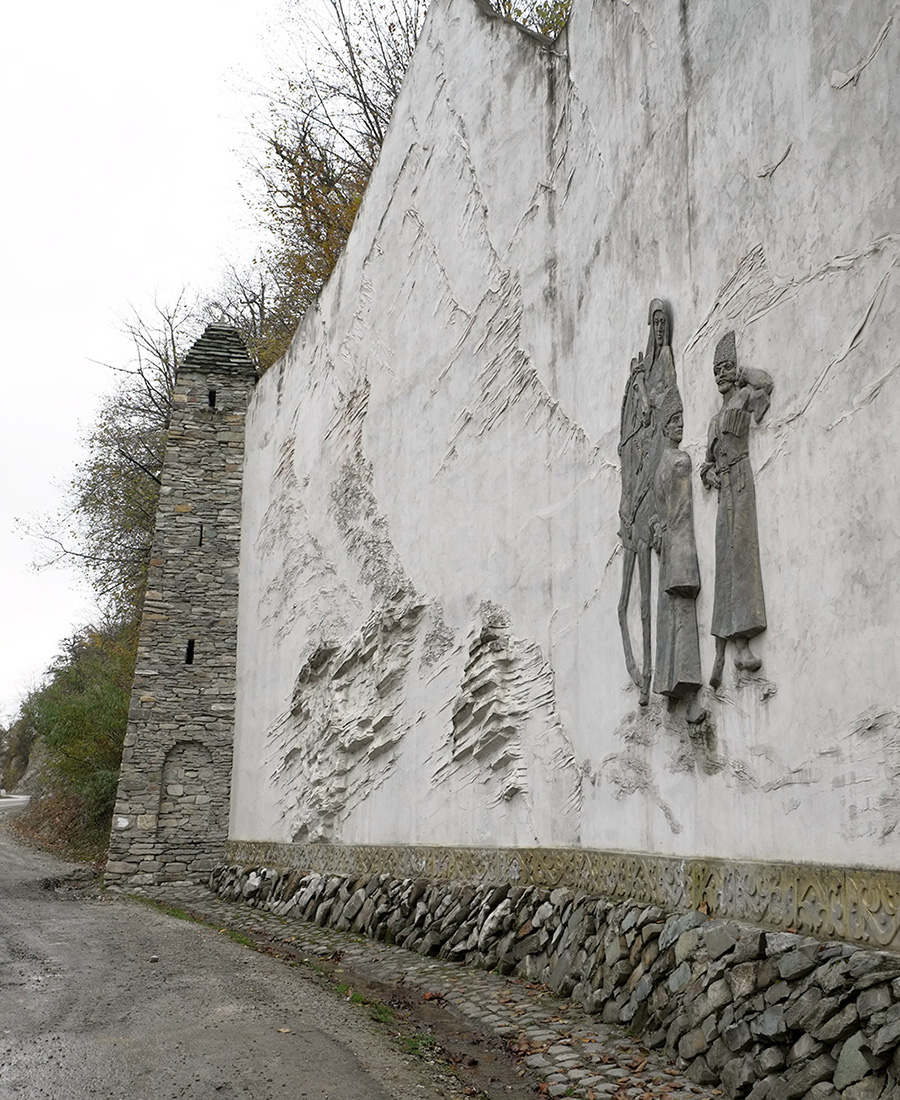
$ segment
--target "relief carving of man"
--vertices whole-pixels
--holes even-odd
[[[767,624],[760,561],[755,486],[749,458],[749,438],[751,423],[759,423],[769,406],[773,383],[771,376],[763,370],[736,367],[735,333],[729,332],[718,341],[714,357],[714,376],[724,403],[710,423],[706,460],[701,467],[700,476],[705,487],[718,490],[714,608],[711,631],[716,638],[716,657],[710,680],[712,687],[720,686],[724,667],[726,644],[730,639],[736,646],[734,662],[737,669],[752,672],[761,668],[761,659],[750,649],[749,640],[766,629]]]

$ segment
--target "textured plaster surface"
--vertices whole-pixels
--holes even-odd
[[[353,233],[334,276],[300,327],[288,355],[261,380],[248,413],[240,592],[237,714],[231,838],[247,841],[582,847],[693,856],[893,867],[900,852],[900,646],[900,464],[895,460],[900,409],[900,142],[900,27],[887,0],[822,5],[806,0],[726,6],[712,0],[576,0],[568,30],[552,45],[488,14],[473,0],[435,0]],[[712,374],[713,346],[727,328],[736,330],[738,364],[766,369],[776,379],[771,409],[751,440],[769,629],[753,642],[764,662],[759,675],[736,674],[729,661],[721,689],[703,693],[710,720],[694,729],[658,695],[641,709],[622,656],[615,611],[620,589],[618,432],[620,404],[631,357],[647,344],[646,307],[654,295],[672,302],[674,356],[685,408],[685,447],[699,469],[709,420],[720,404]],[[704,676],[710,673],[716,499],[694,482],[694,511],[703,586],[697,603]]]

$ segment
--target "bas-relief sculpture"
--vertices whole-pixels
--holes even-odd
[[[739,671],[756,672],[761,666],[761,660],[750,648],[749,639],[765,630],[767,624],[760,564],[754,479],[749,459],[749,433],[752,422],[759,423],[768,409],[773,385],[772,377],[761,369],[737,368],[735,337],[732,331],[719,340],[714,353],[714,375],[724,403],[710,424],[706,458],[700,472],[704,486],[718,491],[715,566],[715,591],[711,633],[716,637],[716,658],[709,681],[714,688],[720,685],[724,668],[726,645],[729,640],[736,644],[735,665]]]
[[[671,348],[671,319],[667,304],[660,299],[651,300],[648,319],[650,330],[646,354],[633,358],[622,406],[619,450],[621,469],[620,535],[625,552],[622,587],[618,610],[626,666],[640,693],[641,706],[649,701],[652,672],[651,586],[651,549],[660,553],[655,690],[673,699],[688,699],[688,720],[703,720],[696,697],[701,681],[695,600],[701,586],[694,538],[689,456],[678,448],[683,434],[682,406]],[[642,634],[642,667],[635,661],[628,621],[628,609],[636,564],[639,572]]]
[[[649,702],[650,687],[671,700],[687,700],[687,721],[697,724],[706,716],[697,699],[702,684],[696,604],[701,582],[694,532],[690,456],[679,447],[683,436],[683,410],[671,348],[671,321],[667,304],[654,298],[649,311],[650,336],[646,354],[633,359],[622,407],[619,450],[621,469],[620,535],[625,552],[622,588],[618,612],[627,669],[640,691],[641,706]],[[735,336],[731,331],[719,340],[714,357],[714,375],[724,403],[710,424],[706,458],[699,473],[705,488],[718,490],[714,603],[711,632],[716,637],[716,656],[709,683],[715,688],[721,685],[727,642],[734,641],[737,670],[756,673],[762,665],[748,641],[767,627],[760,563],[754,478],[749,460],[750,424],[760,422],[768,408],[774,381],[764,370],[737,367]],[[640,577],[642,667],[635,660],[627,617],[635,565]],[[651,549],[659,554],[655,674],[652,666]]]
[[[569,35],[582,84],[565,91],[566,61],[544,57],[535,78],[516,83],[536,104],[501,94],[495,101],[522,113],[530,132],[552,135],[516,175],[513,199],[500,155],[514,133],[495,110],[489,126],[506,126],[504,141],[480,126],[487,98],[470,74],[519,72],[521,57],[491,32],[489,66],[471,66],[468,4],[451,1],[431,9],[454,32],[456,47],[415,71],[338,277],[311,313],[284,368],[261,379],[246,493],[244,708],[238,729],[239,768],[248,792],[234,836],[284,836],[271,777],[261,768],[257,716],[288,710],[296,667],[265,658],[266,647],[305,654],[308,635],[345,638],[369,605],[368,541],[335,516],[330,487],[346,483],[345,465],[372,470],[379,508],[421,590],[446,605],[454,647],[442,662],[416,673],[409,718],[425,713],[419,735],[401,742],[391,783],[353,814],[340,838],[348,845],[402,839],[411,819],[417,841],[516,843],[515,818],[471,772],[435,777],[447,751],[478,601],[487,596],[508,602],[519,632],[535,639],[551,667],[584,780],[584,807],[578,818],[559,809],[534,844],[558,844],[572,817],[581,845],[671,853],[664,871],[681,874],[688,856],[723,857],[722,874],[684,875],[677,904],[718,903],[723,911],[816,932],[833,916],[832,895],[790,880],[784,861],[808,858],[821,865],[894,866],[899,829],[887,833],[891,786],[874,782],[894,770],[897,738],[847,734],[862,709],[897,706],[890,649],[891,602],[884,584],[851,585],[855,572],[890,562],[890,478],[879,463],[852,463],[854,440],[888,438],[897,395],[890,354],[898,245],[871,211],[888,209],[900,175],[865,155],[887,126],[889,94],[868,70],[859,89],[836,94],[823,80],[791,81],[792,65],[822,73],[822,44],[848,54],[815,4],[772,68],[779,95],[753,71],[772,39],[767,21],[691,19],[686,38],[621,20],[621,5],[587,4],[581,31]],[[809,572],[825,560],[835,600],[822,613],[823,636],[776,662],[767,640],[723,626],[721,643],[710,637],[717,580],[716,519],[737,534],[736,488],[699,480],[708,426],[725,405],[711,373],[716,343],[732,327],[742,339],[737,365],[765,366],[775,378],[771,411],[745,434],[760,498],[751,530],[765,618],[806,620],[816,594]],[[316,540],[329,571],[328,587],[287,535],[272,549],[296,579],[272,628],[257,608],[275,564],[255,581],[252,549],[271,500],[280,443],[297,438],[297,485],[309,480],[297,536]],[[683,469],[662,470],[669,454],[690,472],[701,595],[666,599],[666,558],[691,520],[662,524],[662,503],[684,486]],[[792,483],[814,487],[804,508],[832,542],[848,531],[858,539],[833,551],[811,545],[796,524],[772,541],[783,488]],[[668,419],[651,397],[669,373],[684,403],[684,441],[658,436],[656,472],[651,474],[649,421]],[[672,87],[661,57],[691,55],[690,128],[665,125]],[[702,678],[667,668],[662,639],[694,614]],[[371,378],[374,393],[367,419],[346,414],[347,432],[366,452],[338,441],[328,414],[361,379]],[[697,680],[714,722],[685,729],[683,698],[669,714],[662,686]],[[836,623],[846,625],[847,650],[872,665],[844,685],[825,658]],[[583,406],[593,345],[619,345],[600,401]],[[674,163],[687,172],[692,209],[659,218],[660,195]],[[633,285],[638,254],[653,282],[626,304],[630,322],[614,335],[616,287]],[[791,158],[770,178],[732,171],[735,162],[775,160],[779,135],[796,140]],[[438,555],[447,520],[468,519],[479,537],[449,559]],[[410,818],[396,792],[425,766],[426,812]],[[639,94],[622,96],[610,138],[596,142],[597,120],[624,78]],[[628,672],[619,641],[608,637],[619,587],[629,614]],[[741,638],[782,688],[731,664]],[[623,416],[622,450],[637,452],[616,487],[615,399]],[[539,404],[550,397],[585,440],[572,443]],[[659,556],[636,508],[652,484]],[[739,575],[744,552],[720,542],[718,576]],[[605,568],[615,542],[616,488],[624,492],[621,561]],[[726,106],[747,113],[751,101],[757,120],[750,144],[740,117],[715,125]],[[788,366],[750,353],[754,345],[790,349]],[[732,872],[750,858],[773,860],[773,875]],[[725,659],[719,696],[706,687],[719,645]],[[659,123],[651,147],[631,139],[651,115]],[[492,552],[512,545],[511,515],[525,521],[515,556]],[[648,291],[673,303],[647,325]],[[847,160],[871,168],[850,184],[837,168]],[[502,456],[536,477],[507,482]],[[440,108],[425,112],[420,92],[441,88]],[[580,570],[578,541],[600,536],[605,544],[591,547]],[[618,879],[630,894],[639,871],[628,863]],[[443,50],[443,22],[434,22],[428,47]],[[420,291],[435,306],[414,325]],[[777,577],[797,555],[806,575]],[[874,548],[864,534],[870,525],[889,537]],[[487,484],[466,512],[466,486]],[[624,41],[633,73],[615,63]],[[797,20],[781,2],[781,31]],[[603,42],[603,64],[591,64],[594,42]],[[674,834],[662,798],[684,827]],[[900,950],[897,898],[889,905]],[[367,873],[389,869],[380,851]],[[325,630],[336,614],[347,617],[347,627]],[[831,485],[831,511],[815,486]],[[763,441],[774,453],[761,473]],[[825,120],[810,137],[805,118]]]
[[[696,609],[696,599],[700,589],[700,577],[694,533],[690,456],[678,447],[683,437],[683,413],[678,406],[669,413],[662,430],[664,445],[654,478],[654,495],[656,522],[653,541],[660,557],[658,591],[656,662],[653,686],[655,691],[670,698],[689,700],[688,720],[694,722],[701,720],[696,697],[702,682]]]
[[[622,588],[618,612],[627,669],[640,690],[642,705],[648,702],[652,667],[651,629],[651,538],[655,520],[654,479],[662,449],[663,408],[672,409],[681,405],[670,343],[671,324],[667,307],[660,299],[654,299],[650,305],[648,321],[650,329],[646,354],[632,360],[621,413],[619,453],[621,462],[622,490],[620,505],[620,535],[625,552]],[[635,566],[639,575],[642,636],[642,664],[639,669],[634,657],[627,617]]]

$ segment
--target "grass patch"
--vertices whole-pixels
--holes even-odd
[[[248,948],[257,949],[258,945],[252,938],[237,930],[225,927],[220,931],[227,936],[232,941]]]
[[[193,923],[206,924],[207,922],[200,920],[196,918],[186,911],[176,906],[167,904],[145,896],[134,894],[127,894],[129,900],[139,903],[166,915],[172,916],[176,919],[182,920]]]
[[[395,1021],[395,1015],[392,1009],[381,1002],[369,999],[365,994],[353,990],[347,983],[332,982],[332,988],[341,996],[353,1004],[368,1006],[370,1010],[370,1017],[377,1022],[389,1025]],[[313,964],[307,964],[323,977],[330,977],[324,969]]]
[[[395,1019],[395,1015],[392,1009],[388,1006],[380,1002],[375,1001],[370,1003],[370,1016],[377,1022],[384,1024],[389,1024],[393,1023]]]
[[[401,1038],[401,1045],[406,1053],[418,1057],[423,1058],[434,1052],[437,1048],[437,1044],[434,1038],[431,1034],[422,1032],[418,1032]]]
[[[144,896],[130,893],[127,897],[132,901],[137,902],[165,915],[178,919],[215,929],[234,942],[251,949],[262,950],[255,940],[238,930],[227,927],[223,927],[196,916],[177,906]]]

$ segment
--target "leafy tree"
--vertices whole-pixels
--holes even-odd
[[[37,733],[20,713],[7,729],[0,728],[0,788],[11,790],[16,787],[25,774],[28,766],[32,746]]]
[[[232,325],[241,333],[251,357],[264,369],[277,359],[289,343],[297,323],[287,304],[289,296],[265,261],[259,258],[243,270],[230,263],[226,268],[217,291],[208,296],[201,309],[204,319]]]
[[[154,529],[166,435],[176,371],[182,357],[203,325],[196,308],[182,297],[171,307],[155,306],[151,321],[137,314],[125,325],[134,347],[134,360],[127,366],[114,368],[119,384],[102,403],[96,421],[85,440],[85,457],[78,463],[69,491],[69,511],[65,521],[47,520],[31,531],[46,547],[42,567],[65,561],[76,563],[86,572],[101,606],[117,621],[130,621],[140,614]]]
[[[44,786],[21,819],[22,831],[52,840],[79,854],[98,855],[105,849],[115,798],[136,653],[137,625],[132,622],[85,628],[66,642],[62,652],[48,671],[46,683],[25,697],[17,723],[33,742],[39,738],[45,755]]]
[[[281,89],[272,99],[272,114],[275,122],[286,121],[309,137],[316,152],[329,151],[335,158],[364,172],[367,177],[379,152],[425,15],[427,0],[325,0],[326,20],[318,25],[310,25],[305,10],[299,9],[294,17],[301,25],[299,37],[307,43],[308,55],[299,61],[299,72],[281,73]]]
[[[48,786],[21,820],[24,829],[98,851],[104,847],[114,800],[137,643],[137,632],[155,523],[166,434],[177,367],[207,320],[228,321],[240,331],[262,369],[283,354],[299,321],[331,273],[347,239],[382,142],[424,18],[427,0],[325,0],[328,21],[313,32],[310,55],[290,77],[282,72],[280,93],[271,97],[255,170],[263,188],[257,212],[274,245],[247,268],[227,267],[217,292],[196,303],[183,296],[171,307],[156,306],[149,319],[136,313],[126,326],[136,352],[132,363],[116,370],[120,383],[101,407],[71,486],[71,522],[48,524],[39,533],[51,549],[48,562],[74,558],[85,569],[110,620],[102,628],[87,628],[71,638],[48,673],[47,684],[29,694],[16,721],[3,737],[5,775],[21,776],[33,745],[40,741],[47,760]],[[551,37],[560,32],[568,12],[569,0],[493,0],[497,11]]]
[[[330,147],[320,146],[308,131],[301,130],[299,123],[285,119],[267,136],[267,177],[264,210],[265,220],[276,241],[266,261],[269,285],[274,293],[269,300],[270,314],[277,315],[277,322],[270,324],[258,356],[263,370],[287,347],[301,317],[317,296],[335,266],[351,230],[368,178],[368,170],[341,159]]]
[[[571,0],[492,0],[493,5],[499,14],[516,21],[550,38],[555,38],[563,29],[567,21],[571,5]]]
[[[261,186],[256,206],[261,225],[274,242],[265,257],[257,262],[253,279],[230,272],[226,293],[215,299],[226,319],[247,315],[268,319],[263,336],[252,335],[248,343],[263,370],[286,348],[299,321],[333,270],[348,237],[381,144],[425,14],[425,0],[326,0],[326,20],[320,27],[311,27],[305,12],[295,14],[309,52],[292,73],[279,73],[279,90],[270,97],[266,122],[259,128],[260,154],[253,167]]]
[[[254,293],[249,303],[244,292],[250,284],[256,292],[265,288],[269,323],[264,340],[253,334],[248,342],[264,369],[286,349],[297,323],[333,270],[348,237],[381,145],[425,15],[428,0],[326,0],[326,21],[311,29],[305,11],[295,17],[302,22],[299,38],[306,40],[310,52],[293,73],[279,73],[279,91],[270,97],[266,122],[258,129],[262,151],[254,167],[262,189],[257,209],[263,226],[276,242],[251,281],[238,279],[239,294],[222,307],[223,316],[241,316],[247,310],[262,317],[262,295]],[[556,36],[567,19],[570,0],[493,0],[497,11],[549,36]]]
[[[63,652],[49,671],[49,683],[28,695],[22,709],[23,717],[43,739],[50,756],[51,766],[66,789],[83,797],[95,818],[108,819],[114,801],[135,661],[136,625],[129,623],[98,628],[88,627],[74,635],[65,645]]]

